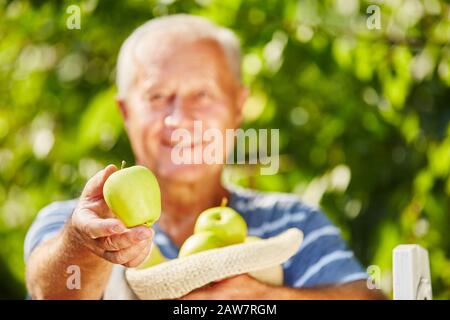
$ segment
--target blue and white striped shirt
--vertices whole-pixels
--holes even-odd
[[[296,254],[283,264],[284,276],[284,285],[291,287],[311,287],[320,285],[344,283],[357,280],[366,279],[367,275],[341,237],[338,229],[321,212],[302,203],[293,195],[278,193],[266,193],[238,188],[231,188],[229,206],[238,211],[248,223],[248,234],[264,238],[275,236],[287,229],[293,227],[299,228],[304,234],[304,241]],[[56,202],[42,209],[27,233],[25,244],[25,260],[27,260],[33,249],[43,241],[57,234],[61,229],[74,210],[77,200],[71,200],[62,202]],[[160,249],[163,255],[170,259],[176,258],[179,249],[156,223],[153,227],[155,231],[154,241]]]

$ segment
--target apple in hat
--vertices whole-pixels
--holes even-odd
[[[198,216],[194,229],[194,234],[208,231],[212,232],[224,242],[228,245],[236,244],[244,242],[247,234],[247,224],[240,214],[230,207],[226,207],[226,198],[222,202],[221,206],[208,209],[204,211]]]

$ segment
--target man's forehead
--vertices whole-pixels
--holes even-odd
[[[232,74],[224,53],[220,45],[215,40],[209,39],[185,40],[178,38],[172,37],[164,39],[158,43],[154,41],[145,41],[141,40],[136,46],[134,52],[134,62],[137,66],[139,78],[145,78],[147,83],[160,77],[171,70],[182,71],[186,69],[206,77],[215,77],[213,73],[218,71],[226,77],[225,73]]]
[[[167,62],[177,56],[184,55],[188,55],[190,59],[195,59],[195,56],[214,56],[219,60],[225,60],[225,55],[223,49],[215,40],[206,38],[193,40],[188,39],[184,39],[180,36],[171,36],[166,38],[160,37],[153,39],[149,39],[143,38],[138,41],[133,49],[133,55],[138,62],[148,64],[148,63],[159,64]]]

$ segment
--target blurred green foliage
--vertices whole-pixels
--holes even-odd
[[[133,156],[114,101],[115,60],[121,43],[133,29],[154,16],[183,12],[202,15],[234,30],[242,40],[244,78],[252,93],[245,110],[245,127],[280,128],[281,150],[281,170],[276,176],[256,176],[247,170],[233,171],[232,178],[244,185],[264,190],[296,192],[309,203],[320,205],[341,230],[364,265],[377,264],[383,272],[384,288],[389,291],[392,249],[400,243],[418,243],[429,249],[435,298],[450,299],[450,20],[449,1],[427,0],[367,1],[347,0],[254,0],[66,1],[0,1],[0,298],[23,298],[25,293],[23,251],[24,236],[38,210],[52,201],[76,197],[89,177],[107,163],[119,163],[123,158],[133,164]],[[77,3],[81,9],[81,30],[69,30],[66,26],[67,6]],[[367,28],[367,8],[374,3],[381,9],[381,29]]]

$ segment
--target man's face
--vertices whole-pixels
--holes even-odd
[[[217,43],[211,40],[202,40],[185,43],[181,40],[164,44],[156,50],[146,47],[145,43],[138,45],[135,55],[139,71],[134,82],[130,87],[126,100],[120,101],[125,118],[126,127],[137,162],[151,168],[159,178],[188,182],[193,182],[220,172],[222,165],[218,164],[183,164],[174,163],[172,153],[178,142],[171,139],[173,132],[178,129],[188,130],[194,139],[194,123],[201,123],[203,131],[212,128],[218,129],[225,138],[225,130],[229,128],[233,129],[240,125],[241,110],[245,97],[245,91],[233,75],[222,49]],[[200,139],[184,146],[182,152],[201,153],[210,142]],[[225,158],[227,153],[225,143],[222,150]],[[200,143],[204,149],[199,148]]]

